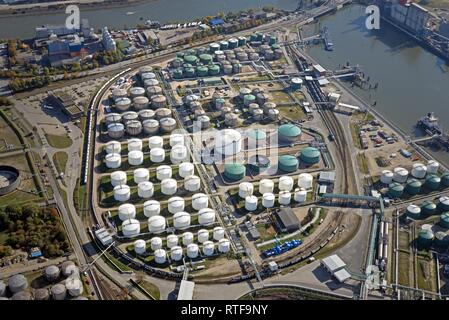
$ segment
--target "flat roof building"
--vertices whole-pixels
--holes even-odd
[[[178,294],[177,300],[191,300],[193,299],[193,295],[195,283],[191,281],[183,280],[182,279],[180,286]]]
[[[62,111],[70,117],[71,120],[76,119],[81,117],[84,113],[82,109],[77,105],[75,104],[74,99],[73,97],[68,94],[64,92],[58,92],[56,93],[50,93],[47,98],[47,99],[51,105],[52,104],[62,109]]]
[[[346,265],[346,264],[338,255],[334,254],[334,255],[329,256],[321,260],[321,265],[333,276],[341,283],[344,282],[351,277],[350,273],[345,269]]]
[[[279,228],[282,232],[293,232],[299,229],[300,228],[300,224],[299,220],[290,207],[284,207],[274,212],[274,215],[276,219],[277,224]]]
[[[318,180],[318,182],[323,183],[333,184],[335,181],[335,171],[322,171],[324,172],[320,172]]]

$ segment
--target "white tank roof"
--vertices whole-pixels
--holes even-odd
[[[215,214],[215,210],[214,210],[210,208],[202,208],[204,209],[200,209],[198,213],[198,221],[200,225],[206,225],[215,222],[216,215]]]
[[[179,212],[173,215],[173,223],[175,228],[178,229],[182,229],[187,227],[190,226],[191,220],[190,214],[186,212]]]
[[[166,227],[166,222],[165,218],[159,215],[154,215],[156,216],[151,216],[148,220],[148,228],[149,232],[154,233],[159,233],[164,231]]]

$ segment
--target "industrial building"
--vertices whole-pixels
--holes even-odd
[[[342,283],[352,277],[346,269],[346,263],[337,255],[335,254],[333,255],[325,258],[321,260],[321,265],[333,276],[341,283]]]
[[[290,207],[283,207],[278,210],[275,211],[274,216],[276,220],[276,223],[279,229],[283,232],[293,232],[299,230],[300,226],[300,224],[299,220]]]
[[[64,92],[59,92],[55,93],[50,93],[47,98],[48,102],[53,105],[59,108],[72,120],[79,118],[84,115],[83,110],[74,102],[74,98],[68,94]]]

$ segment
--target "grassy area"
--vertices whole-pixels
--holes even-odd
[[[417,272],[418,288],[430,291],[434,291],[434,286],[436,277],[435,273],[435,269],[433,265],[433,260],[422,257],[418,255],[418,268]]]
[[[255,292],[243,296],[238,300],[264,300],[268,299],[273,300],[342,300],[329,294],[322,294],[314,292],[307,291],[297,288],[283,287],[285,288],[266,288],[260,289]]]
[[[285,92],[280,90],[281,91],[271,91],[270,94],[272,96],[274,104],[275,103],[292,103],[293,101],[291,97],[286,93]]]
[[[368,174],[369,172],[366,158],[364,152],[363,154],[362,152],[357,154],[357,160],[360,171],[364,174]]]
[[[369,122],[375,119],[375,118],[371,113],[357,112],[352,115],[351,118],[357,121]]]
[[[285,117],[291,120],[295,121],[299,120],[306,119],[306,116],[302,109],[299,105],[295,105],[293,106],[281,106],[277,108],[279,110],[281,117]]]
[[[55,165],[58,172],[59,173],[64,173],[66,169],[67,159],[68,161],[68,156],[66,152],[56,152],[53,156],[53,162]]]
[[[158,287],[154,284],[144,280],[139,283],[137,283],[155,299],[158,300],[160,300],[160,291]]]
[[[406,250],[408,250],[410,241],[409,237],[409,233],[404,231],[400,231],[399,234],[399,249]]]
[[[355,123],[351,123],[350,126],[351,134],[353,142],[355,147],[359,149],[362,149],[362,146],[359,137],[359,125]]]
[[[10,128],[6,121],[2,118],[0,118],[0,138],[1,136],[0,143],[0,151],[4,151],[5,147],[5,142],[9,145],[14,145],[14,147],[18,147],[21,146],[21,143],[14,131]]]
[[[106,251],[105,254],[102,256],[105,262],[111,267],[118,270],[119,272],[128,271],[132,271],[132,269],[108,253]]]
[[[45,136],[50,146],[55,147],[53,148],[64,149],[70,147],[72,144],[72,140],[67,136],[56,135],[52,134],[47,134],[46,132]]]
[[[409,271],[409,253],[401,251],[399,251],[398,256],[398,283],[405,286],[410,286]]]

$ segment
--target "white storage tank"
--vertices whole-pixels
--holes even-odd
[[[388,184],[392,183],[393,177],[393,172],[392,172],[389,170],[383,170],[381,175],[380,182],[384,184]]]
[[[176,145],[184,145],[185,143],[184,139],[184,135],[182,134],[176,133],[172,133],[170,136],[169,140],[170,142],[170,146],[172,147]]]
[[[63,276],[67,277],[73,274],[79,274],[79,269],[78,269],[73,261],[66,261],[62,263],[61,267],[61,271],[63,275]]]
[[[205,229],[200,229],[197,234],[198,240],[199,243],[203,243],[209,239],[209,231]]]
[[[179,212],[173,215],[173,223],[175,228],[178,229],[184,229],[189,227],[191,223],[191,217],[189,213],[185,212]]]
[[[157,148],[150,149],[150,160],[155,163],[160,163],[164,161],[165,157],[165,153],[164,149],[155,147]]]
[[[183,256],[183,252],[181,247],[180,246],[176,246],[171,249],[171,260],[175,261],[179,261],[181,260]]]
[[[73,297],[77,297],[81,295],[83,292],[83,284],[79,278],[75,277],[70,277],[65,281],[65,285],[69,294]]]
[[[429,160],[427,163],[427,173],[432,174],[436,174],[438,171],[440,166],[438,162],[434,160]]]
[[[111,154],[113,153],[120,154],[121,152],[121,143],[117,141],[108,141],[110,142],[106,143],[105,150],[107,154]]]
[[[258,199],[256,196],[250,195],[252,196],[247,196],[245,199],[245,209],[248,211],[254,211],[257,209]]]
[[[121,97],[115,100],[115,105],[117,109],[118,110],[122,112],[126,111],[130,108],[131,104],[131,100],[129,98],[125,97]]]
[[[165,195],[173,195],[176,193],[177,189],[177,181],[173,179],[169,178],[170,179],[166,179],[162,180],[161,185],[161,192]]]
[[[294,179],[289,176],[281,176],[279,179],[279,190],[282,191],[290,191],[293,189],[294,183]]]
[[[414,166],[413,167],[411,171],[411,175],[416,178],[418,179],[422,179],[426,176],[427,170],[427,168],[424,164],[420,163],[416,163],[412,165]]]
[[[166,227],[166,219],[163,217],[159,215],[153,215],[155,216],[151,216],[148,220],[148,231],[151,233],[157,234],[162,232],[165,231]]]
[[[393,180],[399,183],[405,183],[407,180],[409,172],[405,169],[400,167],[398,167],[394,169]]]
[[[249,196],[253,195],[254,187],[252,183],[248,182],[243,182],[239,184],[239,197],[244,199],[248,196]]]
[[[118,211],[120,220],[123,221],[130,219],[134,219],[136,215],[136,209],[134,205],[133,204],[125,203],[127,204],[123,204],[118,207]]]
[[[145,253],[146,251],[146,242],[144,240],[140,239],[134,242],[134,250],[136,254],[140,255]]]
[[[163,138],[159,136],[153,136],[148,139],[149,149],[159,148],[163,148]]]
[[[187,191],[194,192],[199,190],[201,185],[201,181],[199,177],[194,175],[190,175],[192,176],[187,176],[184,180],[184,187]]]
[[[111,179],[111,185],[114,187],[120,185],[125,185],[127,182],[127,177],[126,172],[122,171],[116,171],[112,172],[110,177]]]
[[[182,178],[186,178],[188,176],[194,175],[194,164],[189,162],[184,162],[179,165],[179,174]]]
[[[268,179],[261,179],[259,185],[259,193],[263,195],[263,194],[268,193],[272,193],[274,189],[274,183],[272,180]]]
[[[203,244],[203,253],[205,256],[209,256],[213,255],[215,248],[214,243],[211,241],[205,241]]]
[[[166,261],[166,251],[163,249],[158,249],[154,251],[155,257],[155,262],[158,264],[164,264]]]
[[[51,291],[51,295],[53,300],[63,300],[65,299],[67,294],[67,290],[64,284],[56,284],[52,286],[50,290]]]
[[[311,174],[307,173],[301,173],[298,177],[298,187],[301,188],[307,189],[311,189],[313,184],[313,177]]]
[[[135,170],[134,169],[133,175],[134,181],[137,185],[138,184],[141,182],[149,181],[149,170],[145,168],[139,168]]]
[[[170,249],[176,246],[178,246],[178,237],[176,235],[172,234],[170,235],[168,235],[166,239],[167,243],[167,247]]]
[[[152,237],[150,241],[151,250],[155,251],[162,248],[162,243],[163,245],[162,239],[159,237]]]
[[[138,113],[137,113],[133,111],[129,111],[122,114],[122,120],[124,125],[126,125],[131,121],[138,121],[139,118]]]
[[[294,198],[295,202],[302,203],[306,201],[307,195],[307,191],[304,189],[296,189],[294,194]]]
[[[202,208],[204,209],[200,209],[198,213],[198,221],[200,225],[208,225],[214,223],[216,218],[215,210],[214,210],[210,208]]]
[[[185,205],[185,201],[183,198],[177,196],[169,198],[168,203],[168,211],[172,214],[173,214],[184,211]]]
[[[119,202],[124,202],[129,200],[130,198],[130,187],[127,185],[119,185],[113,188],[114,195],[114,199]]]
[[[182,162],[187,160],[187,154],[188,156],[187,149],[184,145],[176,145],[171,149],[170,158],[172,163],[175,164],[179,164]]]
[[[116,153],[110,153],[105,156],[105,161],[107,168],[116,169],[120,167],[121,165],[121,158],[120,154]]]
[[[121,114],[117,113],[110,113],[105,116],[105,121],[107,125],[111,124],[112,123],[120,123],[122,119],[122,118]]]
[[[208,197],[206,194],[202,193],[197,193],[192,196],[192,205],[193,209],[198,210],[200,210],[208,207]]]
[[[291,193],[288,191],[280,191],[278,198],[279,204],[284,205],[289,205],[291,201]]]
[[[221,253],[226,253],[230,251],[230,241],[227,239],[224,238],[220,240],[219,239],[218,250]]]
[[[217,241],[218,241],[224,238],[225,234],[225,231],[223,227],[215,227],[213,230],[213,239]]]
[[[154,186],[152,182],[148,181],[143,181],[138,184],[138,196],[141,198],[145,199],[150,198],[153,196],[154,192]]]
[[[233,129],[225,129],[216,132],[215,137],[215,151],[220,154],[227,155],[234,155],[240,153],[242,148],[242,138],[241,133]]]
[[[140,234],[140,224],[138,220],[134,219],[130,219],[125,221],[122,224],[122,232],[125,237],[134,237]]]
[[[129,139],[127,143],[128,145],[128,152],[133,151],[142,151],[142,145],[143,147],[142,140],[137,138],[131,138],[133,139]]]
[[[262,197],[262,203],[263,207],[268,208],[270,208],[274,206],[275,202],[275,195],[272,193],[266,192],[268,193],[264,193]]]
[[[166,165],[161,165],[156,168],[156,176],[159,181],[161,181],[165,179],[168,179],[172,177],[172,169],[170,166]]]
[[[160,214],[160,209],[161,207],[159,201],[155,200],[149,200],[145,202],[144,202],[143,206],[144,212],[144,214],[146,217],[150,217],[155,216]]]
[[[137,97],[142,96],[145,94],[145,89],[141,87],[131,87],[129,91],[131,97],[133,98]]]
[[[144,157],[142,152],[140,151],[132,151],[128,153],[128,161],[129,165],[134,166],[140,165],[143,163]]]
[[[155,114],[155,113],[153,110],[149,109],[143,109],[138,112],[139,119],[142,121],[143,128],[144,126],[144,131],[146,131],[145,128],[144,122],[147,120],[154,120]],[[158,121],[157,123],[157,127],[159,125]]]
[[[197,244],[191,243],[187,245],[187,256],[192,259],[197,258],[199,253],[199,248]]]
[[[165,96],[161,95],[155,95],[151,97],[151,104],[153,108],[157,109],[165,107],[166,103],[167,100]],[[154,91],[154,90],[155,89],[151,90]]]
[[[183,244],[184,246],[188,246],[188,245],[193,243],[194,237],[193,233],[191,232],[185,232],[185,234],[184,232],[182,236],[183,238]]]

